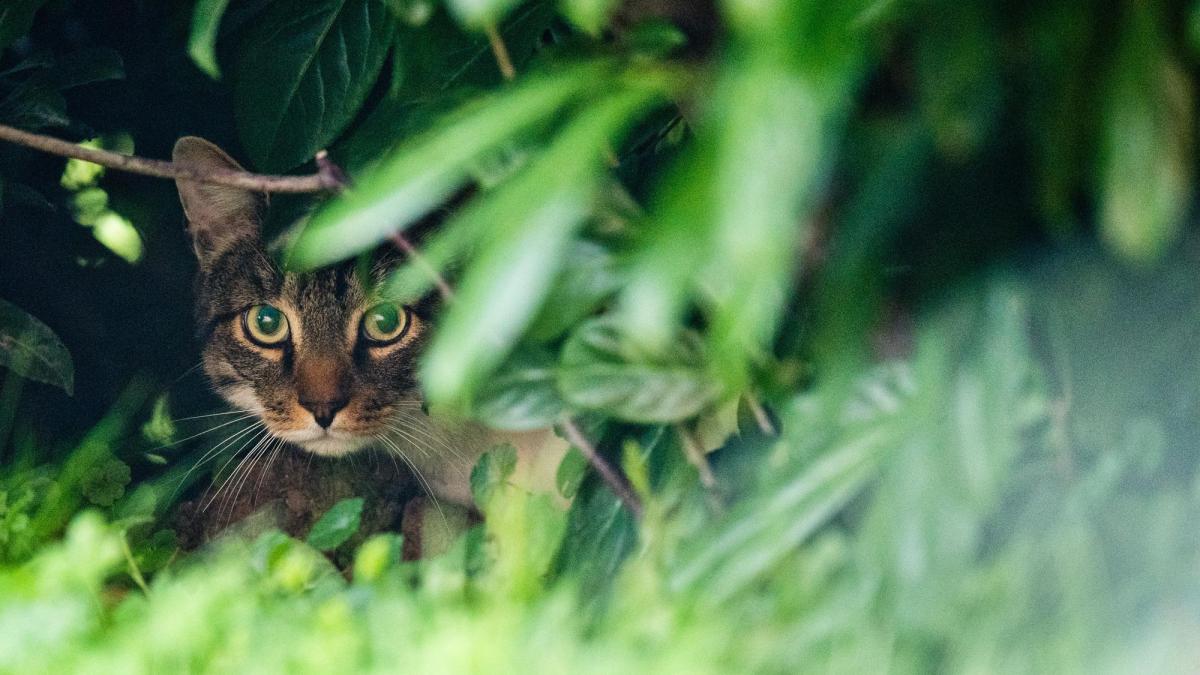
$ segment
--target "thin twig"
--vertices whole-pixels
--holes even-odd
[[[120,541],[122,552],[125,558],[130,576],[146,596],[150,595],[150,590],[136,562],[124,533],[120,535]]]
[[[708,462],[704,450],[692,434],[682,425],[682,424],[678,424],[674,426],[681,440],[685,454],[690,463],[697,469],[702,484],[708,491],[716,491],[718,487],[718,482]]]
[[[300,193],[339,192],[347,184],[343,173],[328,160],[323,151],[317,157],[318,171],[314,174],[302,176],[269,175],[215,168],[200,170],[170,162],[86,147],[56,138],[25,131],[9,126],[0,124],[0,140],[5,141],[54,155],[87,161],[109,168],[132,173],[167,179],[182,179],[261,192],[280,193]]]
[[[400,232],[395,232],[391,237],[393,244],[399,249],[405,253],[409,260],[420,268],[431,277],[444,301],[449,302],[454,299],[454,291],[442,274],[425,259],[410,241]]]
[[[771,420],[769,415],[755,394],[748,392],[745,395],[746,402],[759,428],[765,435],[774,437],[778,435],[778,431]]]
[[[505,80],[512,81],[516,76],[516,71],[505,43],[495,24],[489,22],[485,27],[485,31],[495,59],[498,67]]]
[[[623,476],[603,458],[583,434],[572,418],[568,417],[562,422],[562,426],[571,444],[581,452],[613,492],[624,504],[635,517],[640,519],[643,512],[642,504],[626,482]]]

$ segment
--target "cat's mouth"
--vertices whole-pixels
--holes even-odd
[[[346,455],[359,451],[372,443],[372,437],[367,437],[343,431],[318,428],[274,434],[280,438],[301,448],[306,451],[320,456],[337,457]]]

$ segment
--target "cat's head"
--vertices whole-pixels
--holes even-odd
[[[197,286],[197,316],[203,347],[203,366],[216,391],[233,405],[258,417],[273,435],[319,455],[342,455],[373,444],[378,435],[388,433],[388,423],[399,415],[419,414],[420,398],[415,376],[416,357],[423,343],[428,319],[423,308],[392,303],[377,295],[378,284],[397,260],[385,253],[366,266],[350,263],[302,275],[281,270],[268,254],[261,231],[266,196],[235,188],[178,180],[177,185],[199,267]],[[228,154],[203,139],[189,137],[178,140],[173,156],[175,162],[203,169],[242,169]]]

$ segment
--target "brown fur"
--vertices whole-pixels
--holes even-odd
[[[315,454],[338,457],[372,447],[403,457],[433,495],[469,504],[469,471],[478,455],[498,441],[509,441],[477,427],[444,424],[431,419],[424,410],[416,374],[417,358],[426,342],[437,297],[432,295],[406,308],[409,325],[402,338],[386,345],[364,339],[359,326],[366,310],[382,300],[377,289],[399,261],[392,249],[378,250],[368,272],[351,262],[305,274],[286,273],[273,262],[259,233],[266,198],[239,189],[177,181],[199,266],[196,288],[196,317],[203,348],[203,367],[216,391],[234,406],[255,415],[273,437]],[[249,309],[266,303],[280,310],[288,321],[290,336],[277,346],[263,346],[248,337],[243,317]],[[188,136],[175,144],[174,161],[202,168],[241,169],[226,153],[203,139]],[[565,447],[547,432],[516,438],[518,448],[544,456],[553,468]]]

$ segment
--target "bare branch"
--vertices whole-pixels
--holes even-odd
[[[54,155],[88,161],[111,169],[166,179],[183,179],[261,192],[278,193],[303,193],[338,192],[345,188],[347,182],[343,173],[329,161],[322,150],[317,159],[318,173],[302,176],[268,175],[239,171],[219,169],[198,170],[194,168],[177,165],[169,161],[152,159],[84,147],[74,143],[0,124],[0,140],[5,141]]]
[[[627,483],[623,476],[602,457],[572,419],[568,417],[562,422],[562,426],[571,444],[580,450],[587,460],[613,492],[624,504],[636,518],[641,518],[643,511],[642,504]]]
[[[431,277],[444,301],[449,302],[453,300],[455,295],[447,280],[426,260],[402,232],[395,232],[391,237],[393,244],[399,249],[404,252],[410,261]]]
[[[516,70],[506,45],[495,24],[489,23],[485,26],[485,30],[498,67],[505,80],[512,81],[516,76]]]

